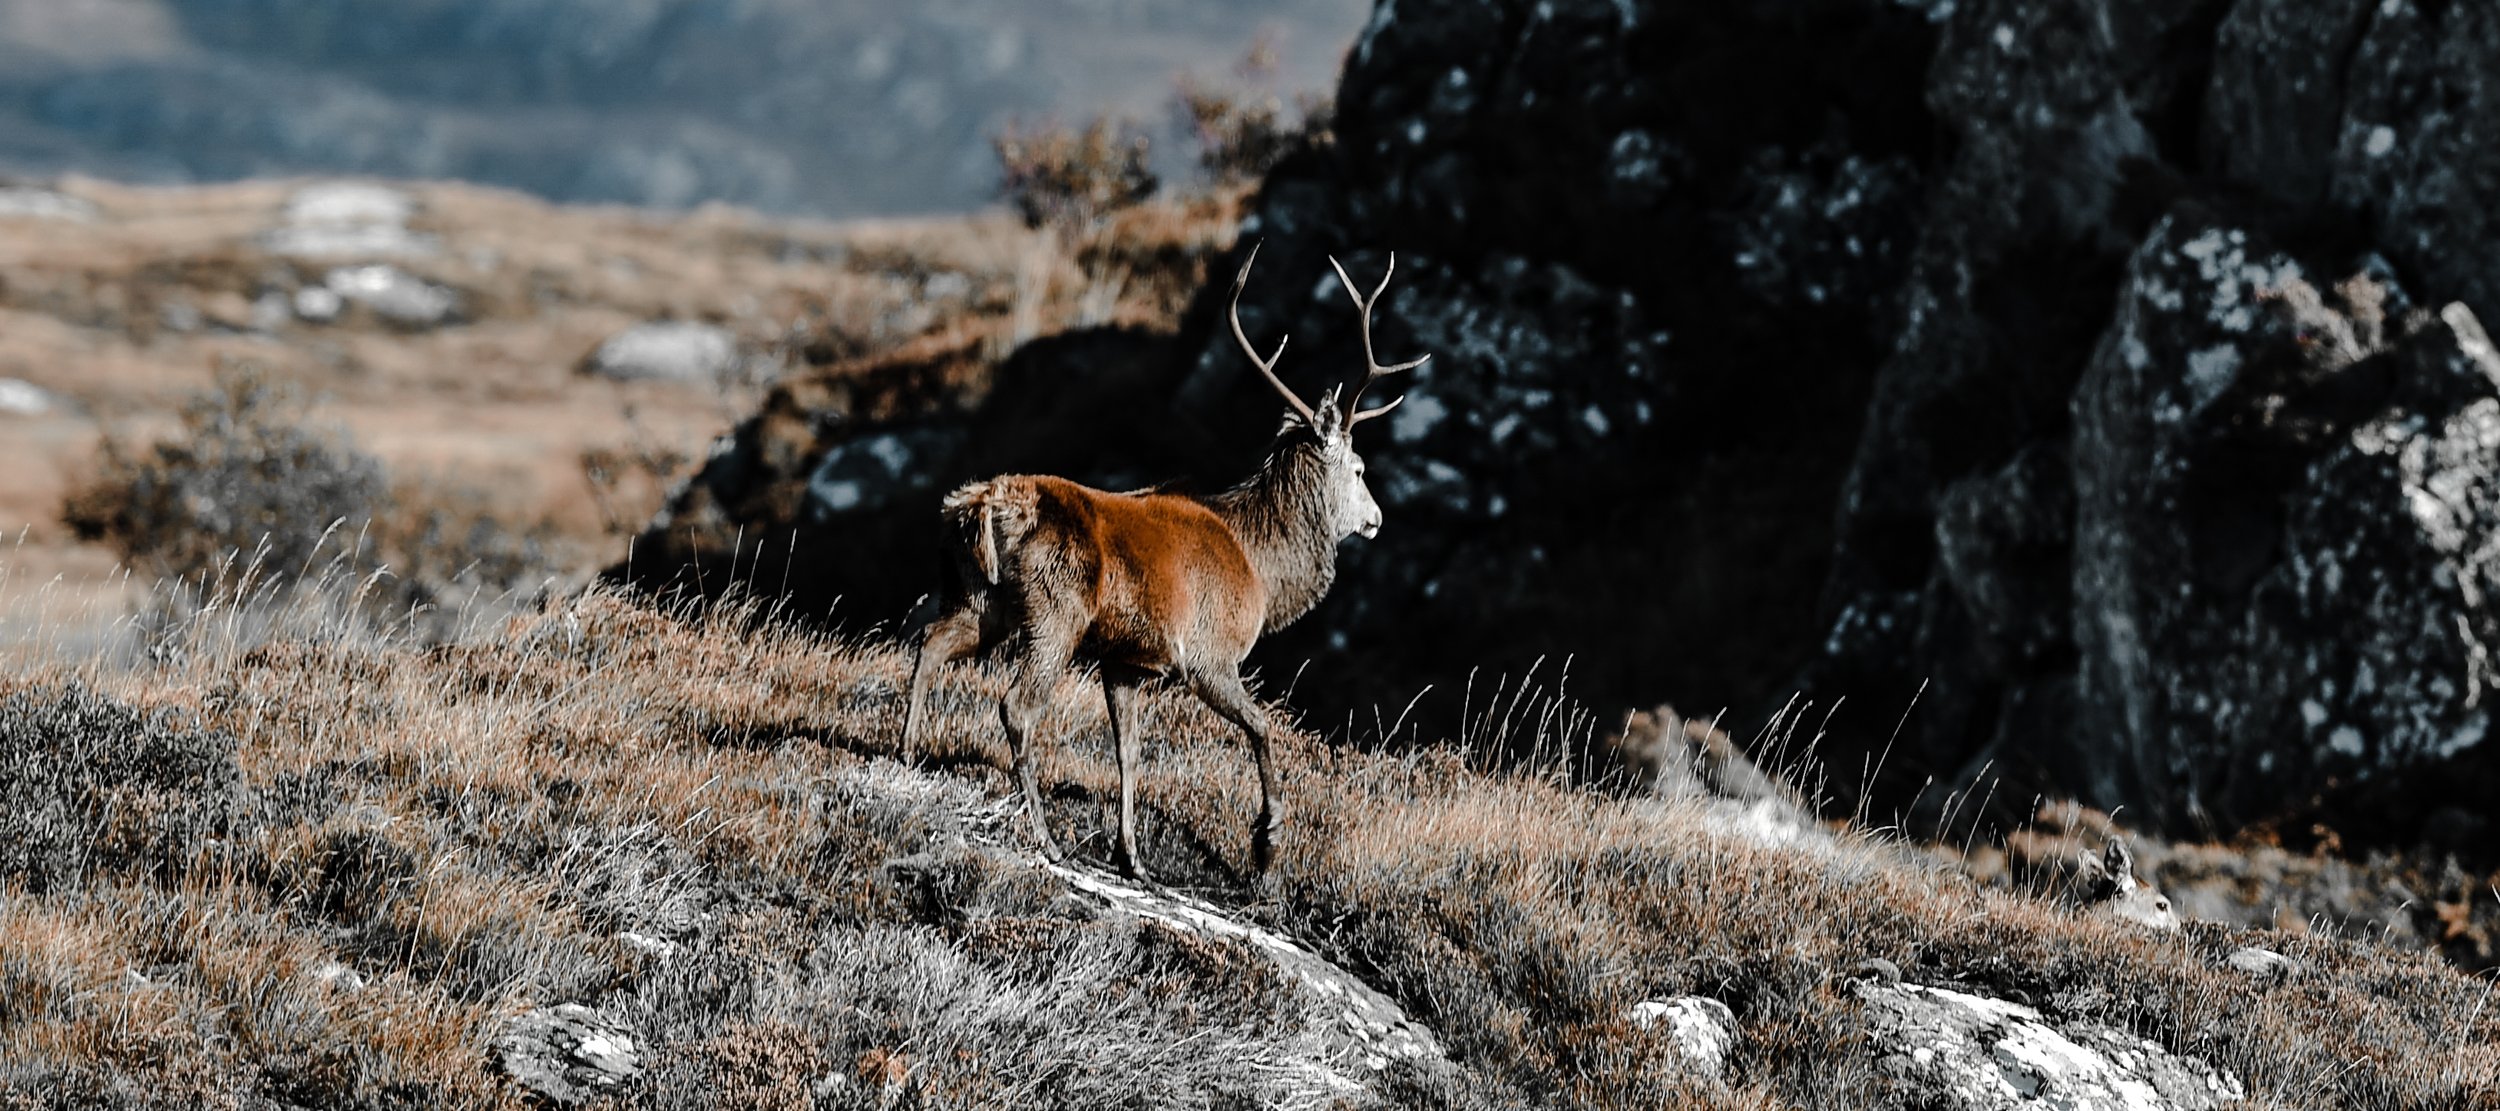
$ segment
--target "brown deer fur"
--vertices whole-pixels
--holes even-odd
[[[1381,512],[1362,481],[1363,464],[1351,447],[1352,426],[1391,407],[1362,412],[1330,395],[1314,410],[1283,389],[1268,360],[1249,354],[1292,408],[1261,470],[1231,490],[1203,497],[1156,491],[1111,493],[1052,476],[1004,476],[968,484],[947,495],[942,508],[951,555],[944,613],[926,632],[914,666],[905,725],[905,746],[916,749],[926,690],[936,667],[981,651],[1005,660],[1012,676],[1001,710],[1032,832],[1048,854],[1060,855],[1044,821],[1032,755],[1033,734],[1058,680],[1080,661],[1096,665],[1105,691],[1121,782],[1118,864],[1131,875],[1144,875],[1135,844],[1136,693],[1150,679],[1174,677],[1247,735],[1257,764],[1262,802],[1252,844],[1258,870],[1267,869],[1281,818],[1271,764],[1272,723],[1240,679],[1239,667],[1259,637],[1301,617],[1319,602],[1333,581],[1336,545],[1347,536],[1377,534]],[[1392,367],[1373,365],[1364,383],[1423,361]],[[1366,355],[1370,304],[1346,282],[1364,316]],[[1246,262],[1235,288],[1236,301],[1250,269]]]

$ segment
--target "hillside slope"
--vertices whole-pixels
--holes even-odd
[[[2500,1099],[2500,1021],[2477,980],[2364,942],[2205,927],[2158,935],[1970,884],[1860,833],[1826,843],[1747,835],[1712,810],[1573,789],[1562,766],[1478,772],[1466,747],[1430,746],[1399,758],[1296,740],[1283,749],[1287,826],[1275,875],[1261,885],[1241,877],[1253,787],[1242,746],[1194,701],[1160,694],[1146,702],[1145,851],[1153,867],[1230,917],[1298,941],[1365,982],[1433,1035],[1445,1057],[1366,1054],[1325,1029],[1341,1012],[1244,941],[1194,934],[1091,896],[1007,836],[992,684],[967,673],[942,685],[930,750],[896,753],[904,657],[884,640],[830,641],[729,612],[691,623],[595,593],[422,650],[340,617],[309,594],[260,622],[212,612],[134,673],[79,658],[23,658],[0,683],[0,877],[0,1087],[28,1106],[512,1106],[525,1097],[500,1060],[560,1014],[577,1058],[635,1062],[614,1087],[574,1077],[624,1106],[1694,1106],[1909,1107],[1943,1098],[1883,1022],[1909,999],[1991,998],[2008,1028],[2150,1043],[2180,1056],[2205,1105],[2237,1084],[2268,1107],[2460,1107]],[[1072,683],[1045,731],[1051,821],[1081,858],[1101,860],[1113,783],[1093,688]],[[1711,1076],[1643,1002],[1715,999],[1734,1021],[1718,1079]],[[2252,943],[2288,954],[2302,970],[2283,982],[2250,978],[2225,960]]]

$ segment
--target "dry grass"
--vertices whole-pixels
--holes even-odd
[[[427,648],[313,592],[249,621],[206,604],[153,661],[26,638],[0,687],[0,721],[44,721],[43,737],[163,774],[48,780],[56,840],[100,847],[0,881],[0,1084],[39,1106],[234,1100],[237,1092],[319,1106],[510,1106],[520,1097],[489,1063],[493,1021],[534,1005],[581,1000],[626,1020],[657,1054],[624,1103],[649,1106],[1325,1105],[1346,1095],[1345,1069],[1310,1038],[1310,1007],[1234,952],[1099,914],[996,840],[1012,842],[991,682],[967,671],[940,689],[932,748],[894,765],[905,657],[884,640],[830,641],[730,608],[684,620],[597,592],[508,617],[480,612],[450,644]],[[1387,757],[1297,739],[1281,753],[1289,827],[1270,883],[1242,882],[1255,789],[1240,741],[1192,701],[1166,693],[1146,701],[1145,852],[1159,873],[1311,943],[1387,992],[1450,1044],[1456,1075],[1392,1074],[1384,1098],[1414,1106],[1891,1106],[1840,977],[1861,958],[1887,958],[1924,983],[1966,986],[2139,1033],[2242,1074],[2263,1103],[2301,1107],[2464,1107],[2500,1097],[2500,1019],[2480,982],[2434,960],[2353,941],[2207,928],[2151,936],[1966,882],[1880,840],[1848,834],[1830,851],[1762,846],[1705,827],[1699,809],[1595,796],[1535,770],[1487,774],[1449,747]],[[1114,787],[1096,690],[1072,681],[1044,734],[1050,820],[1076,852],[1105,859]],[[1660,1037],[1626,1021],[1630,1003],[1687,991],[1727,1001],[1743,1029],[1728,1092],[1679,1081]],[[2282,949],[2315,971],[2271,990],[2219,965],[2246,942]],[[625,934],[672,945],[665,958],[642,953]]]

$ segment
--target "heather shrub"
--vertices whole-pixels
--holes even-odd
[[[236,810],[238,776],[233,737],[191,727],[164,713],[147,714],[78,686],[21,690],[0,698],[0,882],[17,882],[33,893],[78,887],[103,870],[171,876],[180,873],[207,839],[224,834]]]

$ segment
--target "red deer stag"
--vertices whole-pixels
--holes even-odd
[[[1332,257],[1331,263],[1359,311],[1368,373],[1340,406],[1334,389],[1314,408],[1295,396],[1273,370],[1286,345],[1261,359],[1240,324],[1237,305],[1257,252],[1255,246],[1235,282],[1229,323],[1243,350],[1290,409],[1260,471],[1228,491],[1201,497],[1153,490],[1113,494],[1053,476],[1003,476],[962,486],[943,500],[952,574],[944,613],[925,633],[914,665],[904,732],[906,749],[916,751],[924,697],[935,667],[992,648],[1012,666],[1001,713],[1034,835],[1051,858],[1062,856],[1046,825],[1034,771],[1033,734],[1057,682],[1080,660],[1096,664],[1106,696],[1120,780],[1118,866],[1130,876],[1145,878],[1135,839],[1138,691],[1150,679],[1173,676],[1247,735],[1255,755],[1262,803],[1252,842],[1256,869],[1266,873],[1281,820],[1271,766],[1271,722],[1246,689],[1238,669],[1258,638],[1313,609],[1331,585],[1338,543],[1351,535],[1376,536],[1382,518],[1350,440],[1354,427],[1397,406],[1356,407],[1365,388],[1385,375],[1421,366],[1430,356],[1383,367],[1372,353],[1370,316],[1395,264],[1366,298]]]

